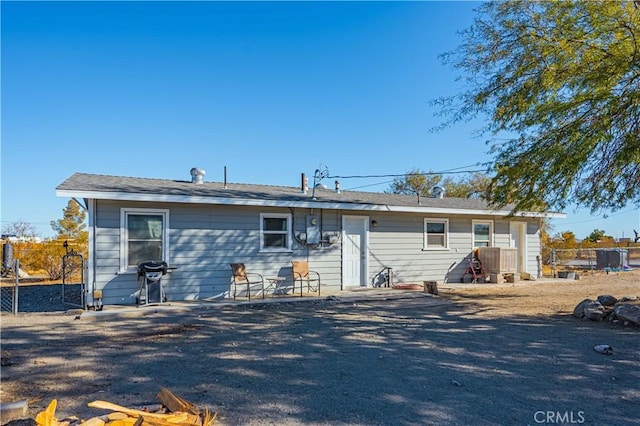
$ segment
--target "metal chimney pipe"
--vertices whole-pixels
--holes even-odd
[[[203,184],[204,182],[204,177],[206,173],[206,171],[195,167],[190,170],[190,172],[192,179],[192,183],[199,184]]]

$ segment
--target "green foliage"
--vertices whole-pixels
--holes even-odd
[[[387,191],[388,193],[417,195],[424,196],[430,196],[432,188],[438,185],[442,178],[442,176],[434,173],[430,170],[429,172],[424,172],[418,169],[413,169],[406,173],[403,177],[394,179]]]
[[[617,210],[629,202],[640,204],[640,11],[633,1],[548,1],[538,2],[518,0],[483,2],[477,10],[478,15],[472,27],[462,32],[463,42],[459,48],[443,56],[445,62],[463,72],[466,85],[462,93],[435,101],[446,120],[444,126],[486,114],[487,122],[483,135],[488,135],[495,173],[489,188],[489,200],[497,206],[513,205],[514,210],[534,211],[552,208],[563,209],[570,201],[593,210]]]
[[[430,197],[434,186],[442,186],[445,190],[446,197],[461,198],[474,198],[485,199],[487,188],[490,182],[490,178],[482,173],[474,173],[456,180],[451,177],[443,178],[441,174],[433,173],[432,171],[424,172],[418,169],[414,169],[407,172],[402,178],[395,178],[390,187],[386,192],[400,194],[411,194]]]
[[[491,180],[487,175],[480,173],[474,173],[457,180],[450,177],[446,178],[443,183],[447,197],[468,198],[486,199],[487,190],[491,181]]]
[[[86,243],[88,238],[88,234],[86,230],[86,226],[84,222],[86,217],[86,213],[75,200],[70,200],[67,205],[63,210],[63,218],[51,222],[52,229],[57,233],[57,239],[71,239]]]
[[[613,240],[613,237],[609,236],[607,236],[604,230],[594,229],[585,239],[585,241],[593,243],[604,242],[611,240]]]

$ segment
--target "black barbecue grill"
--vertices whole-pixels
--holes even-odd
[[[162,261],[146,261],[141,263],[137,267],[138,276],[140,283],[140,288],[136,303],[139,305],[143,304],[162,303],[166,301],[166,297],[162,285],[162,278],[167,272],[169,268],[166,262]]]

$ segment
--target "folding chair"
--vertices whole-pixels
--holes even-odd
[[[303,295],[303,285],[307,283],[307,292],[316,291],[320,296],[320,276],[318,272],[309,270],[308,263],[307,261],[292,261],[292,267],[294,294],[296,283],[300,282],[301,294],[301,298]]]
[[[265,296],[264,277],[258,273],[248,273],[244,264],[242,263],[232,263],[230,264],[232,271],[232,277],[233,295],[234,301],[236,298],[238,285],[246,286],[247,296],[250,301],[252,287],[254,287],[259,284],[259,289],[262,293],[262,297],[264,300]]]

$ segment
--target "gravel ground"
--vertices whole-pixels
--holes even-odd
[[[573,423],[605,425],[640,425],[640,327],[582,321],[569,316],[572,309],[587,294],[595,298],[601,290],[591,282],[568,282],[468,288],[443,288],[439,297],[406,292],[396,298],[362,298],[222,306],[205,310],[155,312],[145,316],[109,315],[97,317],[56,314],[2,315],[2,401],[30,400],[30,415],[42,409],[54,398],[58,398],[58,418],[74,414],[84,419],[105,413],[85,406],[96,398],[128,406],[156,403],[155,396],[162,385],[195,404],[207,405],[219,413],[220,425],[523,425]],[[608,293],[621,296],[638,289],[638,275],[600,278]],[[596,344],[609,344],[615,349],[612,355],[603,355],[592,350]],[[525,311],[523,300],[541,305]]]

